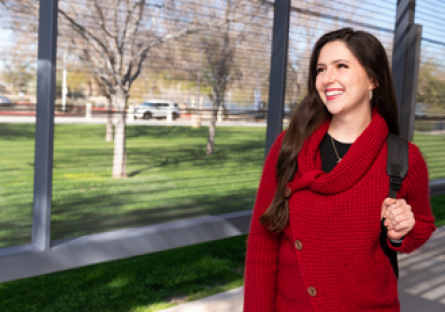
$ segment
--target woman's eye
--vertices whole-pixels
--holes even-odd
[[[338,67],[341,68],[348,68],[348,66],[344,64],[339,64]]]
[[[323,71],[325,69],[321,68],[317,68],[316,71],[317,74]]]

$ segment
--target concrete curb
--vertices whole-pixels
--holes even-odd
[[[228,312],[226,311],[235,312],[242,312],[243,306],[243,291],[244,287],[238,287],[240,288],[233,289],[223,293],[218,294],[198,300],[186,303],[170,308],[160,311],[161,312]]]

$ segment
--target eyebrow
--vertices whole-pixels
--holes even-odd
[[[330,63],[333,64],[334,64],[342,62],[350,63],[350,62],[344,59],[340,59],[336,60],[334,60],[334,61]],[[320,63],[319,62],[316,66],[324,65],[326,64]]]

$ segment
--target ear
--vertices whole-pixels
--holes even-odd
[[[371,77],[370,82],[369,89],[372,90],[376,89],[375,88],[379,86],[377,82],[373,79]]]

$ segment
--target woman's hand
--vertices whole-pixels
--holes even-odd
[[[382,218],[386,218],[384,225],[387,227],[388,231],[387,237],[394,240],[400,240],[411,231],[415,224],[414,214],[412,213],[410,204],[409,206],[404,199],[400,199],[386,198],[382,204]]]

